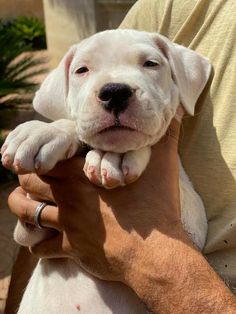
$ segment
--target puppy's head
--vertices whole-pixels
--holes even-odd
[[[180,103],[190,115],[194,115],[194,106],[208,79],[210,72],[210,65],[206,59],[190,49],[174,44],[162,35],[131,30],[112,30],[96,34],[77,45],[72,46],[59,65],[46,79],[37,93],[34,102],[34,106],[37,111],[52,120],[66,118],[76,120],[79,139],[94,148],[121,153],[131,150],[136,150],[147,145],[151,145],[158,141],[164,134]]]

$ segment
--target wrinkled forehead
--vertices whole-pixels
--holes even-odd
[[[74,58],[73,63],[83,63],[87,64],[92,62],[98,64],[108,63],[112,63],[116,62],[118,64],[119,62],[126,63],[137,61],[141,58],[150,57],[148,58],[162,59],[162,54],[160,50],[159,50],[151,36],[144,33],[126,30],[117,30],[113,31],[106,31],[95,35],[85,40],[79,44]]]

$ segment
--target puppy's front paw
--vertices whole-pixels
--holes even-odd
[[[102,184],[105,188],[109,189],[118,187],[124,185],[124,178],[121,167],[122,160],[122,156],[121,154],[113,153],[107,152],[109,153],[105,153],[102,159],[101,164],[101,172]]]
[[[112,153],[110,152],[104,153],[98,150],[91,150],[86,156],[86,160],[84,168],[84,171],[89,180],[93,183],[104,187],[108,189],[114,188],[128,184],[136,181],[145,169],[149,160],[150,156],[150,147],[146,147],[136,151],[134,151],[123,154]]]
[[[86,158],[85,166],[84,167],[84,171],[89,180],[93,183],[97,185],[102,186],[108,189],[117,187],[123,185],[123,175],[122,171],[120,167],[122,158],[122,155],[114,153],[105,153],[101,151],[97,150],[92,150],[87,153]]]
[[[151,151],[150,147],[145,147],[135,151],[131,151],[124,154],[122,164],[122,170],[124,178],[124,184],[129,184],[137,180],[141,175],[146,168],[150,158],[151,152]]]
[[[84,168],[83,169],[85,174],[90,181],[95,184],[100,186],[101,184],[102,186],[101,167],[101,162],[104,154],[102,151],[96,150],[90,150],[87,154],[86,156]]]
[[[38,171],[40,173],[45,173],[54,167],[58,161],[71,157],[76,152],[78,145],[75,140],[75,136],[69,132],[66,132],[63,128],[61,129],[55,124],[59,122],[47,123],[39,121],[30,121],[20,125],[9,134],[1,150],[2,158],[2,163],[4,167],[14,170],[17,173],[22,173]]]

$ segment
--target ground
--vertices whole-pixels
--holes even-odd
[[[13,233],[14,227],[16,223],[16,217],[12,214],[8,208],[7,203],[7,198],[9,194],[14,188],[17,184],[17,182],[11,182],[11,183],[0,185],[0,250],[1,254],[0,261],[0,314],[4,314],[4,307],[11,275],[11,270],[14,262],[17,255],[18,249],[18,245],[14,242],[13,237]]]

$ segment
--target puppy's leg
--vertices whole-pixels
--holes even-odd
[[[85,164],[83,169],[85,174],[89,180],[93,183],[97,185],[102,185],[101,168],[101,162],[104,154],[102,151],[98,150],[90,150],[87,154],[85,160]]]
[[[108,152],[109,153],[105,153],[102,159],[101,165],[101,169],[102,185],[107,188],[116,188],[116,187],[124,185],[124,181],[123,174],[121,168],[122,159],[122,155],[120,154]]]
[[[15,172],[20,173],[34,172],[36,169],[38,173],[45,173],[54,167],[58,161],[72,157],[76,152],[79,146],[79,141],[77,135],[75,122],[70,120],[63,119],[51,123],[47,123],[40,121],[31,121],[21,124],[8,135],[4,144],[1,149],[3,166],[9,169],[13,169]]]
[[[86,158],[85,166],[84,167],[84,171],[89,180],[93,183],[97,185],[102,186],[106,188],[114,188],[118,186],[123,185],[123,175],[120,167],[121,165],[121,161],[122,155],[114,153],[105,153],[101,151],[97,150],[92,150],[87,153]]]
[[[89,180],[96,185],[100,185],[108,189],[126,185],[133,182],[139,178],[139,177],[145,169],[149,161],[151,153],[151,147],[145,147],[135,151],[128,152],[124,154],[111,153],[111,152],[104,153],[100,151],[96,150],[92,150],[88,153],[86,157],[86,161],[84,171]]]
[[[124,181],[125,185],[133,182],[137,180],[146,168],[150,159],[151,153],[151,148],[148,146],[140,149],[136,151],[132,151],[128,152],[124,155],[122,165],[122,169]]]
[[[14,230],[14,240],[19,244],[26,247],[30,247],[54,235],[57,232],[54,230],[49,228],[41,229],[29,224],[27,225],[18,220],[17,224]]]

